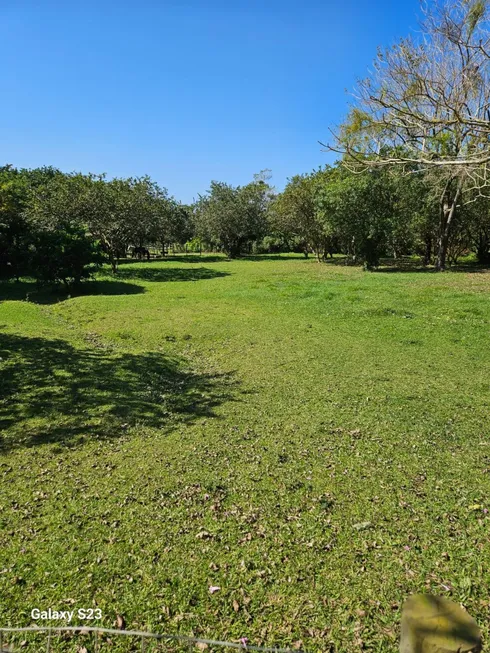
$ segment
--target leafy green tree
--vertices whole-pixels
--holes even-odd
[[[270,187],[262,180],[257,180],[243,187],[234,187],[226,183],[213,181],[207,194],[199,198],[194,211],[194,222],[197,236],[202,238],[206,241],[219,247],[231,258],[235,258],[241,254],[246,244],[258,239],[267,233],[267,206],[270,195]]]
[[[155,226],[151,233],[151,238],[152,242],[158,243],[161,250],[162,256],[165,256],[167,247],[172,244],[178,243],[183,244],[192,238],[191,212],[190,208],[178,202],[172,198],[162,197],[158,201],[156,209],[157,215]]]
[[[379,259],[388,247],[392,216],[394,209],[394,196],[383,172],[379,170],[370,170],[362,174],[353,174],[339,168],[334,175],[330,175],[328,183],[323,185],[318,201],[324,217],[325,231],[335,236],[342,250],[355,262],[363,262],[368,269],[379,265]]]
[[[26,270],[29,248],[29,235],[23,213],[28,190],[27,179],[10,166],[4,166],[0,171],[0,276],[5,277],[14,277],[18,279]]]
[[[474,252],[479,263],[486,264],[490,264],[490,199],[485,197],[475,197],[473,202],[466,205],[464,209],[466,213],[466,218],[463,222],[467,229],[467,247]]]
[[[299,243],[304,254],[308,256],[309,251],[313,251],[318,259],[325,258],[328,253],[332,253],[334,242],[323,213],[321,204],[318,200],[322,189],[328,181],[331,171],[329,166],[309,174],[297,175],[289,180],[283,192],[275,198],[270,207],[270,222],[273,230],[280,234],[289,242]]]
[[[26,208],[31,191],[56,176],[62,175],[57,169],[47,167],[30,170],[22,169],[18,170],[9,164],[0,168],[0,276],[17,279],[28,272],[29,259],[32,236],[26,216]]]
[[[102,262],[102,253],[98,242],[89,230],[87,222],[87,198],[92,180],[91,176],[76,174],[65,175],[56,174],[43,183],[32,189],[27,200],[25,210],[26,224],[30,234],[30,272],[41,284],[52,284],[61,282],[68,286],[76,286],[84,279],[88,278]]]
[[[141,193],[141,187],[134,189],[135,180],[118,178],[106,181],[104,174],[96,177],[91,177],[86,198],[85,210],[85,221],[93,235],[99,240],[104,251],[108,257],[113,273],[117,272],[118,257],[126,253],[129,244],[139,244],[148,228],[145,220],[140,226],[142,216],[146,217],[148,208]]]

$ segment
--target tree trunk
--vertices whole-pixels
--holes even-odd
[[[239,257],[241,252],[241,248],[239,244],[235,244],[231,246],[229,253],[229,258],[234,259],[238,258]]]
[[[432,256],[432,238],[430,234],[425,236],[425,251],[424,255],[423,264],[426,266],[430,264]]]
[[[490,239],[489,235],[482,230],[480,230],[477,241],[476,246],[476,253],[478,262],[481,263],[486,264],[490,262]]]
[[[438,252],[435,266],[437,271],[444,271],[446,267],[447,256],[450,232],[457,204],[460,198],[462,189],[462,182],[459,178],[455,195],[451,199],[450,186],[450,182],[448,182],[441,199],[441,208],[440,206],[441,215],[440,230],[438,242]]]
[[[108,256],[112,271],[113,274],[116,274],[117,270],[117,259],[115,255],[116,247],[108,240],[102,237],[102,241],[105,250]]]

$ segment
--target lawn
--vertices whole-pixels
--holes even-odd
[[[488,635],[490,567],[490,272],[373,272],[289,256],[232,261],[205,255],[123,264],[115,281],[106,271],[78,297],[40,295],[28,282],[0,284],[0,527],[0,625],[30,626],[32,609],[100,608],[104,617],[96,625],[111,627],[119,613],[129,628],[229,640],[247,637],[250,643],[296,647],[308,651],[397,651],[401,603],[413,591],[431,591],[463,603]],[[76,650],[68,639],[58,650]]]

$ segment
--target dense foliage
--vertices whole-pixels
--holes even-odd
[[[427,265],[436,262],[438,244],[443,225],[440,218],[438,186],[433,174],[415,169],[408,171],[394,171],[383,168],[369,168],[360,173],[353,172],[341,164],[331,167],[326,167],[308,175],[299,175],[292,178],[283,192],[276,197],[270,208],[270,228],[277,234],[282,234],[285,242],[295,239],[300,242],[305,253],[314,252],[320,260],[336,253],[345,255],[347,261],[364,264],[368,268],[377,266],[381,257],[420,256],[423,263]],[[473,252],[481,263],[488,262],[490,255],[490,226],[489,200],[468,192],[466,196],[469,202],[458,205],[448,240],[447,256],[449,263],[455,263],[460,256]]]
[[[160,187],[148,177],[108,180],[102,175],[65,174],[53,168],[44,168],[32,170],[18,170],[9,165],[0,168],[0,275],[5,278],[18,278],[24,275],[33,275],[41,284],[62,282],[68,285],[75,285],[89,276],[105,257],[116,273],[118,258],[124,258],[132,251],[141,254],[148,251],[148,246],[158,246],[164,255],[169,243],[184,242],[190,237],[188,212],[186,208],[168,196],[167,190]]]
[[[189,252],[222,251],[231,259],[249,253],[270,253],[286,251],[313,253],[321,260],[342,254],[347,262],[364,265],[367,270],[376,267],[382,257],[418,256],[426,266],[436,261],[441,231],[439,181],[433,173],[416,169],[395,172],[386,168],[368,168],[361,173],[353,172],[341,162],[312,172],[291,177],[282,193],[276,193],[269,183],[267,171],[256,175],[252,182],[239,188],[213,180],[208,192],[188,207],[179,203],[149,177],[107,180],[103,175],[65,174],[51,167],[29,170],[5,166],[0,169],[0,275],[4,278],[18,279],[27,275],[35,277],[39,283],[75,285],[90,276],[105,259],[117,273],[118,261],[129,256],[149,257],[151,252],[164,257],[170,246],[179,245]],[[472,252],[482,264],[490,261],[490,200],[467,191],[465,197],[468,201],[457,206],[448,237],[447,260],[452,265],[461,256]]]
[[[266,182],[257,178],[254,182],[243,187],[235,188],[225,183],[213,181],[207,194],[200,197],[195,207],[194,222],[197,235],[214,246],[221,249],[231,258],[235,258],[241,254],[245,245],[266,235],[267,231],[267,211],[270,195],[270,189]]]

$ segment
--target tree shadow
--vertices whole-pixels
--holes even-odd
[[[240,256],[238,260],[244,260],[257,261],[268,260],[272,261],[283,260],[307,260],[305,256],[299,253],[288,252],[290,253],[266,254],[248,255],[244,255]]]
[[[169,255],[161,260],[168,260],[185,263],[202,263],[225,262],[229,260],[224,254],[210,254],[202,253],[201,255],[197,254],[181,254]]]
[[[386,258],[381,259],[378,267],[371,270],[371,272],[378,273],[424,273],[433,274],[437,273],[436,269],[432,266],[424,266],[419,258],[418,260],[408,257],[398,259]],[[447,267],[446,272],[479,273],[490,271],[490,266],[481,264],[474,262],[455,264]],[[346,256],[337,256],[332,259],[327,259],[321,262],[333,266],[361,267],[360,263],[354,263]]]
[[[237,382],[231,374],[199,374],[185,369],[180,360],[166,357],[156,352],[137,354],[115,352],[104,346],[88,349],[78,349],[62,340],[54,340],[38,337],[31,338],[0,332],[0,434],[0,450],[37,446],[44,443],[55,442],[63,446],[75,446],[92,437],[100,439],[120,437],[128,427],[140,424],[170,432],[179,423],[186,423],[201,417],[215,417],[214,408],[226,401],[236,401]]]
[[[473,263],[455,264],[448,268],[449,273],[450,272],[478,273],[485,273],[490,271],[490,264]]]
[[[327,258],[322,260],[321,262],[332,266],[353,267],[361,267],[359,263],[354,263],[349,257],[337,255],[332,258]]]
[[[200,263],[224,262],[228,260],[225,255],[201,253],[201,255],[197,254],[169,254],[164,257],[152,257],[150,260],[127,257],[118,259],[118,263],[121,265],[141,264],[146,265],[150,265],[156,262],[160,263],[165,262]]]
[[[96,295],[127,295],[145,293],[144,287],[138,285],[116,280],[92,280],[82,283],[80,287],[73,291],[69,291],[65,288],[60,287],[54,288],[39,288],[34,281],[4,281],[0,282],[0,301],[28,301],[37,304],[54,304],[77,296]]]
[[[127,270],[123,267],[118,270],[117,275],[117,279],[138,279],[153,282],[170,282],[195,281],[230,276],[230,273],[226,272],[218,271],[203,267],[197,268],[176,268],[170,267],[166,268],[154,267],[131,267]]]
[[[436,273],[435,267],[427,267],[418,265],[416,266],[407,265],[389,266],[384,266],[384,265],[373,269],[369,272],[378,273],[427,273],[432,274]]]
[[[379,267],[371,271],[378,273],[430,273],[435,274],[437,272],[434,266],[422,266],[419,262],[411,261],[397,263],[392,260],[390,261],[382,261],[380,267]],[[445,271],[447,273],[479,273],[488,272],[490,266],[486,266],[476,263],[468,263],[448,265]]]

